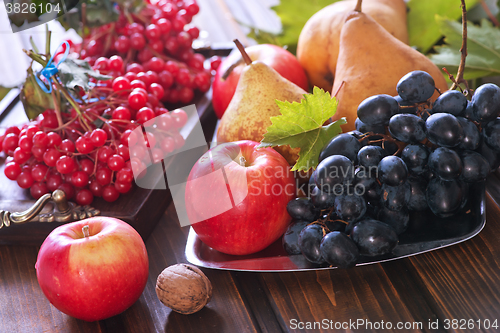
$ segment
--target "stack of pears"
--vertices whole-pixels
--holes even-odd
[[[338,108],[333,120],[346,116],[347,124],[341,127],[345,131],[354,130],[358,106],[365,98],[378,94],[387,94],[393,96],[397,94],[396,87],[399,79],[411,71],[420,70],[427,72],[434,78],[436,88],[443,92],[448,89],[446,81],[438,67],[422,54],[399,40],[392,35],[372,18],[361,10],[361,4],[362,0],[358,0],[355,10],[350,12],[347,16],[340,35],[339,50],[334,83],[332,90],[332,95],[336,95],[339,101]],[[436,91],[433,100],[440,94]]]
[[[334,3],[320,10],[309,19],[302,30],[298,40],[297,57],[308,76],[310,83],[321,88],[326,91],[331,91],[336,73],[337,59],[339,54],[340,34],[346,18],[356,5],[356,0],[342,0]],[[408,38],[406,14],[407,9],[404,0],[364,0],[363,5],[363,11],[371,17],[393,36],[403,42],[408,44]],[[350,42],[357,43],[356,39]]]
[[[299,102],[307,92],[293,83],[282,77],[277,71],[260,61],[252,61],[246,53],[243,46],[239,42],[235,41],[246,63],[245,67],[242,71],[235,93],[222,118],[217,133],[217,143],[228,142],[243,140],[261,141],[267,131],[267,127],[271,125],[271,117],[282,115],[275,100],[294,102]],[[298,158],[299,149],[293,149],[288,146],[280,146],[275,149],[283,155],[289,164],[293,165]]]

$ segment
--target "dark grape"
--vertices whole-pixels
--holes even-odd
[[[405,207],[400,210],[396,211],[389,209],[385,207],[379,211],[378,216],[378,220],[388,225],[394,229],[397,235],[402,234],[408,227],[410,216],[408,209]]]
[[[473,117],[481,122],[486,122],[491,121],[495,119],[500,116],[500,89],[497,85],[490,83],[486,83],[477,88],[474,93],[471,100],[472,105],[473,109]]]
[[[371,219],[367,219],[358,222],[353,225],[351,233],[351,239],[355,242],[358,247],[360,254],[374,256],[388,254],[395,248],[398,242],[398,237],[394,229],[386,223]]]
[[[324,222],[329,231],[336,231],[345,232],[346,226],[347,224],[341,221],[331,221],[327,220]]]
[[[483,128],[482,135],[485,142],[488,146],[497,151],[500,151],[500,118],[498,118],[494,120],[487,123]]]
[[[410,199],[408,203],[408,209],[414,211],[420,211],[424,210],[428,208],[426,197],[427,181],[421,177],[412,177],[407,181],[410,185],[411,190],[410,195]]]
[[[334,231],[326,235],[323,239],[320,245],[321,254],[326,262],[339,268],[347,268],[354,267],[359,258],[359,251],[356,245],[345,233]]]
[[[397,186],[403,184],[407,178],[408,174],[408,170],[406,165],[402,159],[396,156],[387,156],[382,159],[378,166],[378,177],[381,182],[391,186]]]
[[[429,155],[429,151],[427,147],[423,145],[407,145],[403,150],[401,156],[402,160],[404,161],[408,168],[411,172],[419,174],[425,171],[427,164]]]
[[[320,249],[320,245],[324,235],[324,230],[322,226],[315,224],[306,226],[300,233],[298,240],[298,244],[301,251],[305,258],[309,261],[315,263],[320,264],[324,262]]]
[[[448,181],[437,178],[433,178],[428,184],[426,192],[427,203],[432,212],[439,217],[447,217],[456,213],[461,207],[463,200],[463,196],[465,193],[465,188],[459,181],[455,180]]]
[[[463,129],[455,116],[447,113],[436,113],[427,118],[426,123],[427,138],[433,143],[439,146],[446,147],[450,148],[459,145],[464,135]]]
[[[343,194],[336,197],[334,205],[336,214],[343,220],[347,222],[351,222],[356,221],[364,215],[366,211],[366,204],[365,199],[361,196],[355,195]]]
[[[418,110],[418,109],[415,105],[415,103],[410,103],[402,99],[401,96],[398,95],[394,96],[399,105],[399,109],[398,114],[416,114]]]
[[[355,163],[357,159],[357,154],[361,147],[361,144],[356,137],[352,135],[347,133],[343,133],[338,135],[331,140],[322,150],[319,156],[319,162],[330,156],[335,155],[342,155],[348,158]]]
[[[313,205],[319,209],[326,209],[332,207],[334,203],[335,199],[335,195],[332,193],[324,192],[320,190],[317,186],[313,186],[315,187],[312,189],[310,198]]]
[[[480,153],[488,162],[491,170],[494,170],[500,166],[500,152],[497,151],[489,147],[484,141],[484,139],[482,139],[476,152]]]
[[[384,94],[369,97],[360,103],[357,110],[357,114],[359,119],[364,123],[371,126],[374,125],[384,125],[388,124],[391,117],[398,112],[399,108],[398,103],[394,97]]]
[[[411,192],[411,188],[410,183],[406,182],[401,185],[397,186],[390,186],[386,184],[382,185],[381,203],[387,208],[391,210],[396,211],[403,209],[408,203],[410,199]]]
[[[460,116],[464,114],[468,103],[467,99],[465,95],[459,91],[455,90],[448,90],[440,95],[436,100],[433,105],[431,113],[448,113],[452,114],[456,116]]]
[[[399,96],[405,101],[412,103],[417,103],[424,102],[431,98],[434,93],[435,89],[435,84],[434,80],[431,75],[423,71],[417,70],[409,73],[402,77],[399,81],[396,88]]]
[[[283,237],[282,242],[284,249],[290,255],[302,254],[298,243],[299,233],[307,226],[308,222],[304,221],[295,221],[289,225]]]
[[[474,114],[474,104],[470,101],[468,101],[468,103],[464,113],[464,117],[472,121],[479,122],[479,121]]]
[[[416,143],[421,141],[426,138],[425,127],[425,122],[419,117],[415,115],[409,114],[398,114],[391,117],[389,124],[389,131],[392,137],[400,141],[407,143]]]
[[[490,172],[490,166],[487,160],[483,156],[476,152],[472,151],[465,151],[460,153],[463,166],[463,170],[460,178],[466,182],[473,183],[480,181],[484,181]]]
[[[297,198],[288,202],[287,207],[287,211],[292,218],[298,220],[308,221],[310,222],[315,221],[318,217],[318,212],[311,201],[307,198]]]
[[[444,180],[451,180],[459,177],[462,171],[462,163],[460,158],[458,154],[454,151],[447,148],[441,147],[436,149],[430,154],[428,162],[429,168],[439,177]]]
[[[381,147],[377,146],[372,146],[368,145],[360,149],[357,155],[358,164],[363,167],[369,169],[372,167],[377,167],[380,162],[386,155],[385,151]]]
[[[386,130],[384,125],[380,124],[381,125],[368,125],[364,123],[358,118],[356,118],[355,122],[355,126],[356,130],[362,133],[366,133],[371,132],[377,134],[385,134]]]
[[[381,187],[377,181],[376,177],[367,177],[369,176],[358,177],[357,173],[354,184],[355,185],[354,190],[358,195],[363,195],[367,202],[378,202],[381,194]]]
[[[343,184],[352,183],[353,177],[354,179],[355,169],[353,163],[347,157],[340,155],[334,155],[326,158],[320,162],[313,174],[316,185],[324,192],[332,193],[343,188]]]
[[[480,138],[480,133],[476,125],[471,120],[461,117],[457,117],[457,121],[458,120],[463,130],[464,135],[460,143],[457,147],[460,149],[471,150],[475,150],[479,146]]]

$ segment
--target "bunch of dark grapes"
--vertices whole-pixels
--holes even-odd
[[[315,264],[327,264],[343,268],[351,267],[360,261],[360,256],[388,256],[398,243],[398,236],[407,230],[411,212],[429,210],[438,217],[445,218],[460,212],[467,202],[470,184],[484,181],[490,172],[500,166],[500,88],[492,83],[479,86],[470,100],[460,91],[445,91],[432,103],[430,99],[436,91],[433,78],[424,71],[413,71],[404,76],[397,85],[398,96],[376,95],[368,98],[359,105],[355,131],[338,135],[323,148],[319,158],[319,163],[309,182],[310,193],[308,197],[295,199],[288,204],[288,212],[294,219],[283,239],[285,250],[290,254],[303,254],[306,259]]]

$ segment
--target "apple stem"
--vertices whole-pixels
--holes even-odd
[[[247,162],[245,158],[242,156],[240,156],[239,162],[241,166],[245,167],[246,166],[246,162]]]
[[[85,238],[88,238],[90,236],[89,231],[89,225],[84,225],[86,226],[82,227],[82,231],[84,235]]]
[[[244,47],[238,39],[233,40],[233,41],[236,45],[242,56],[246,64],[249,65],[253,62],[252,61],[248,54],[246,52]]]
[[[358,12],[361,12],[361,8],[362,0],[358,0],[356,6],[354,10]]]

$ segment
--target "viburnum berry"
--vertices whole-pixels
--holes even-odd
[[[99,147],[105,144],[105,143],[107,139],[107,133],[102,129],[94,129],[91,134],[90,137],[91,143],[92,143],[94,147]]]
[[[78,205],[84,206],[89,205],[93,202],[94,196],[91,190],[87,189],[81,189],[76,193],[75,200]]]
[[[105,201],[109,202],[113,202],[117,200],[119,198],[119,194],[120,194],[116,189],[114,185],[111,184],[105,185],[102,190],[102,197]]]
[[[37,164],[32,167],[31,174],[34,180],[38,182],[40,182],[43,180],[44,180],[48,173],[48,168],[45,164],[39,163],[41,164]]]
[[[22,171],[20,165],[16,162],[13,161],[6,164],[4,169],[4,173],[7,178],[11,180],[16,180],[21,173]]]
[[[146,105],[147,99],[147,93],[145,96],[142,92],[137,90],[133,90],[129,95],[128,100],[128,102],[131,108],[135,110],[138,110],[142,108]]]
[[[131,89],[131,84],[129,80],[125,77],[120,77],[122,76],[115,78],[112,83],[112,88],[114,92]]]
[[[129,109],[125,107],[121,106],[119,106],[113,111],[112,115],[112,119],[129,120],[131,119],[131,113]]]
[[[155,114],[153,110],[151,108],[147,107],[143,107],[138,111],[136,115],[136,119],[138,123],[143,124],[152,119],[155,118]]]
[[[75,162],[72,157],[67,156],[63,155],[57,160],[56,164],[56,168],[59,173],[64,174],[68,174],[74,171],[74,170],[77,166]]]
[[[110,70],[118,71],[119,72],[123,71],[124,62],[122,57],[117,55],[113,55],[115,56],[110,57],[108,62]]]
[[[170,114],[173,120],[174,127],[177,128],[182,128],[186,123],[188,118],[186,113],[185,111],[181,109],[179,109],[172,111]]]
[[[30,188],[30,192],[31,196],[35,199],[39,199],[42,196],[48,193],[49,193],[48,187],[47,187],[46,183],[42,182],[35,182]]]

